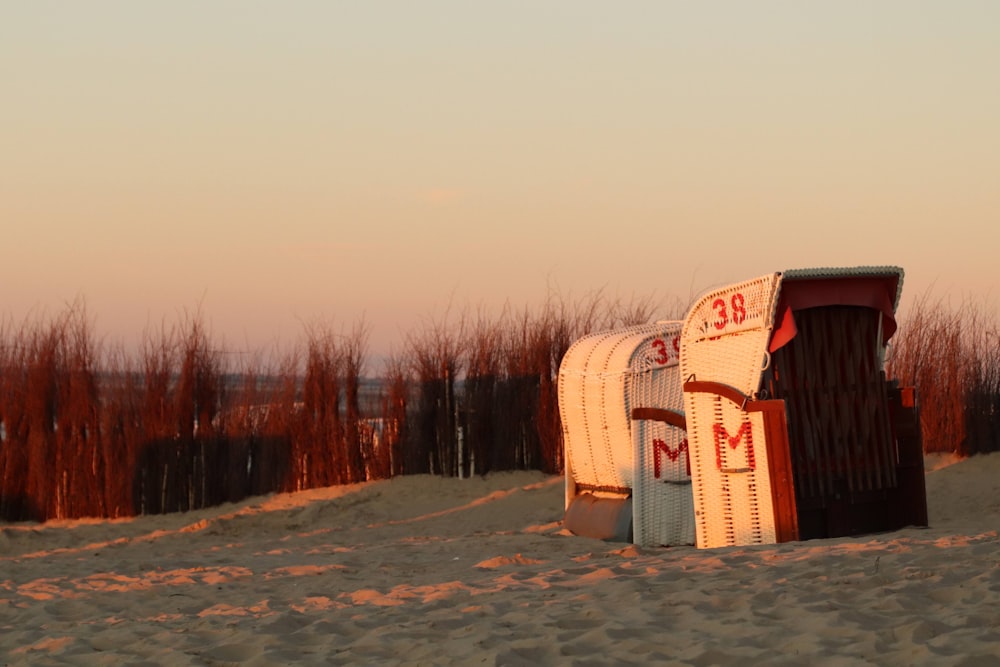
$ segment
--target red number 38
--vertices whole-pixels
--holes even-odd
[[[736,324],[740,324],[744,322],[747,316],[745,304],[745,298],[742,293],[738,292],[732,295],[727,308],[727,304],[724,299],[718,298],[713,301],[712,307],[716,315],[716,318],[713,324],[716,330],[723,330],[731,321]]]

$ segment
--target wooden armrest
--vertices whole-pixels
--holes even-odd
[[[784,401],[777,399],[755,399],[726,384],[708,381],[686,381],[683,386],[683,391],[691,393],[712,393],[727,399],[739,406],[743,412],[767,412],[784,410]]]
[[[681,429],[686,430],[686,418],[684,414],[672,410],[659,408],[638,407],[633,409],[630,416],[634,420],[650,420],[663,422]]]

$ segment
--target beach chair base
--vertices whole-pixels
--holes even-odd
[[[632,542],[633,533],[632,522],[632,499],[626,496],[600,496],[587,492],[581,492],[573,498],[566,510],[564,518],[564,527],[576,535],[614,542]]]

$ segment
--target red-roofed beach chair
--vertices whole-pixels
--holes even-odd
[[[895,318],[904,272],[897,267],[859,267],[796,270],[770,274],[705,294],[688,313],[682,333],[680,367],[691,458],[697,543],[701,548],[853,535],[927,523],[922,446],[914,391],[885,380],[884,363],[886,345],[896,328]]]
[[[559,403],[564,439],[566,490],[565,526],[576,534],[649,546],[694,544],[694,519],[678,360],[681,322],[661,322],[588,335],[575,342],[565,354],[559,370]]]

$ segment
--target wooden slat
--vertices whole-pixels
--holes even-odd
[[[763,412],[765,435],[776,539],[778,543],[798,540],[799,536],[797,507],[794,487],[793,468],[789,448],[785,401],[771,399],[753,401],[747,404],[746,412]]]
[[[850,493],[892,488],[896,485],[894,446],[890,430],[885,380],[877,356],[877,313],[857,308],[826,307],[796,312],[799,335],[773,356],[771,395],[787,402],[790,451],[798,495],[804,498],[824,498],[835,492],[840,484]]]

